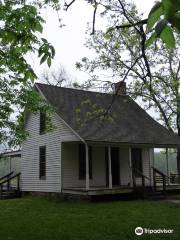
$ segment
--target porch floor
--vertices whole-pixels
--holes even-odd
[[[111,189],[110,189],[107,187],[100,187],[96,186],[98,187],[91,187],[89,188],[91,189],[87,190],[83,187],[74,187],[64,188],[62,189],[62,193],[66,194],[83,195],[87,196],[104,195],[109,195],[122,194],[131,193],[133,192],[133,188],[129,186],[115,186]],[[180,192],[180,184],[169,184],[171,185],[166,185],[166,191],[171,192],[176,191]],[[158,185],[157,188],[157,190],[161,191],[162,189],[162,185]]]
[[[133,192],[133,188],[128,186],[119,186],[115,187],[112,187],[114,188],[110,189],[107,187],[92,187],[88,190],[84,189],[86,188],[80,187],[64,188],[62,189],[62,193],[74,194],[81,195],[90,195],[88,196],[98,195],[115,194],[127,193],[131,193]]]
[[[169,186],[167,183],[166,188],[167,191],[170,191],[173,190],[171,191],[178,190],[180,191],[180,184],[171,184],[173,183],[169,184]],[[157,189],[160,190],[162,189],[162,185],[157,185]]]

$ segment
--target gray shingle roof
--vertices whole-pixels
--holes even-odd
[[[98,115],[102,116],[101,112],[107,109],[112,100],[113,95],[104,93],[100,93],[74,89],[52,86],[44,84],[36,83],[36,86],[39,88],[50,104],[54,106],[59,116],[86,141],[94,141],[120,143],[148,144],[159,145],[180,145],[180,138],[168,130],[153,119],[133,100],[128,96],[116,96],[110,113],[103,121],[96,117]]]

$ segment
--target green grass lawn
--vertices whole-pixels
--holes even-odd
[[[58,201],[58,202],[44,198],[36,197],[27,197],[22,199],[4,200],[0,201],[0,239],[4,240],[60,240],[112,240],[155,239],[180,239],[180,205],[163,202],[141,201],[123,201],[100,203],[74,203]],[[174,234],[151,235],[137,236],[134,233],[134,228],[138,226],[155,229],[156,228],[163,228],[174,229]]]

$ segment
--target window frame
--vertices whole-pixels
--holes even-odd
[[[39,179],[41,180],[45,180],[46,178],[46,146],[40,146],[39,149]]]

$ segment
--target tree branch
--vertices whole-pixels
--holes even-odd
[[[93,20],[92,31],[91,35],[94,35],[95,31],[95,27],[96,17],[97,8],[98,4],[96,0],[94,0],[94,5],[95,3],[93,15]]]
[[[103,115],[104,115],[104,117],[108,114],[110,113],[111,109],[116,97],[118,94],[118,92],[121,86],[121,84],[119,84],[118,88],[116,90],[115,94],[114,94],[111,102]],[[127,71],[122,80],[121,83],[123,83],[126,79],[129,73],[133,68],[134,67],[141,56],[140,57],[135,60],[135,61]]]
[[[65,9],[67,11],[69,8],[76,0],[73,0],[69,3],[65,2],[64,7],[65,7],[64,11]]]
[[[147,24],[148,19],[144,19],[135,23],[130,24],[132,23],[128,24],[127,24],[115,26],[115,29],[118,29],[116,30],[120,29],[133,27],[142,25]]]

